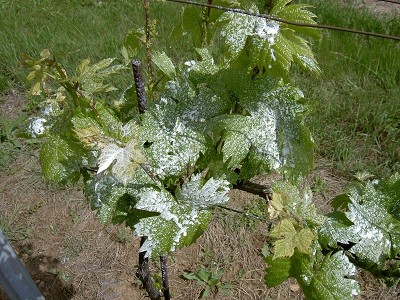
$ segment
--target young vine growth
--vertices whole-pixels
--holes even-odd
[[[69,74],[49,50],[43,50],[39,59],[27,58],[26,63],[33,71],[27,76],[33,83],[31,91],[33,95],[45,95],[40,115],[31,119],[29,133],[42,141],[40,157],[44,175],[53,182],[84,184],[84,191],[102,222],[122,223],[130,227],[136,236],[146,237],[139,250],[147,257],[157,257],[194,243],[211,221],[214,207],[229,202],[228,191],[237,185],[246,185],[255,175],[279,173],[282,179],[274,183],[267,217],[271,222],[270,239],[263,251],[266,263],[265,285],[273,287],[292,277],[296,279],[308,299],[352,299],[362,291],[355,277],[358,266],[395,284],[399,276],[400,228],[400,176],[396,174],[385,180],[361,183],[332,201],[333,212],[323,216],[313,204],[311,189],[299,187],[313,167],[313,140],[304,122],[308,109],[307,100],[299,89],[289,83],[291,66],[295,64],[317,75],[321,73],[310,46],[310,39],[319,35],[317,29],[297,26],[235,12],[186,5],[182,11],[181,19],[170,38],[184,38],[191,42],[195,53],[192,60],[176,62],[160,49],[152,54],[149,39],[154,28],[134,29],[129,33],[122,49],[123,63],[118,64],[116,59],[105,59],[93,65],[88,59],[80,63],[74,74]],[[261,1],[241,0],[214,0],[213,4],[260,13],[300,23],[317,24],[308,4],[292,4],[290,0]],[[106,94],[116,89],[107,82],[113,74],[124,72],[130,60],[146,51],[152,80],[146,84],[147,104],[138,109],[140,100],[133,85],[126,88],[120,98],[111,100]]]

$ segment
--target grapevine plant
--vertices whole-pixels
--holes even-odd
[[[80,63],[74,75],[70,75],[48,50],[43,50],[39,59],[27,59],[26,64],[33,69],[27,78],[33,81],[32,95],[44,95],[40,116],[32,118],[29,127],[30,134],[42,140],[40,159],[44,174],[49,180],[60,183],[83,183],[85,193],[102,222],[125,223],[137,237],[145,237],[139,251],[146,257],[157,257],[194,243],[211,221],[214,208],[229,202],[229,189],[246,186],[255,175],[279,173],[282,179],[274,183],[267,216],[271,222],[268,241],[263,251],[266,263],[265,285],[273,287],[292,277],[296,279],[308,299],[351,299],[362,292],[355,276],[357,265],[393,284],[399,276],[400,228],[400,175],[394,175],[386,180],[358,183],[349,192],[332,199],[332,213],[323,215],[315,208],[310,188],[299,188],[313,167],[313,140],[304,123],[308,104],[301,91],[289,83],[291,65],[295,64],[315,74],[321,73],[309,44],[310,37],[318,36],[317,29],[290,25],[238,12],[188,6],[183,8],[181,21],[171,35],[192,42],[195,54],[192,60],[174,63],[165,52],[151,52],[149,39],[154,28],[137,29],[129,33],[124,45],[122,64],[115,59],[105,59],[92,65],[88,59]],[[262,13],[296,22],[315,24],[314,15],[305,4],[292,4],[290,0],[261,1],[239,0],[216,0],[209,3],[242,9],[253,14]],[[142,52],[147,52],[148,64],[147,77],[153,79],[146,84],[147,105],[141,93],[135,93],[135,86],[128,86],[118,99],[106,95],[110,92],[115,95],[115,88],[106,82],[114,74],[127,70],[127,60]]]

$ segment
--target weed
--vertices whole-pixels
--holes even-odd
[[[236,221],[238,224],[238,226],[244,226],[248,229],[251,230],[255,230],[260,222],[260,221],[257,217],[265,218],[265,216],[268,216],[268,208],[265,200],[261,198],[258,198],[254,200],[248,205],[243,208],[244,214],[238,214]]]
[[[200,294],[199,298],[202,299],[206,298],[214,293],[217,294],[221,292],[227,295],[232,295],[232,285],[229,283],[222,283],[221,278],[224,273],[224,270],[210,271],[202,267],[195,272],[186,272],[182,275],[185,279],[190,280],[196,281],[196,282],[204,287]]]
[[[21,149],[21,145],[16,137],[16,132],[18,127],[25,118],[25,116],[21,116],[11,121],[4,117],[0,117],[0,169],[8,165],[14,156],[17,150]]]
[[[70,206],[68,209],[68,215],[71,219],[74,224],[75,224],[80,221],[81,216],[78,211],[78,209],[72,209]]]
[[[327,195],[326,194],[327,184],[325,180],[319,176],[316,176],[314,180],[314,182],[311,188],[314,193],[322,195],[323,198],[326,198]]]
[[[122,228],[118,228],[118,230],[116,234],[116,239],[118,242],[123,244],[127,244],[132,241],[134,237],[130,229]]]
[[[56,276],[58,278],[63,282],[68,282],[70,280],[71,276],[66,272],[51,268],[46,271],[51,274]]]

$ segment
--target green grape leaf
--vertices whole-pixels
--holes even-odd
[[[308,8],[312,8],[312,6],[305,4],[294,4],[286,5],[292,1],[283,0],[279,0],[272,9],[270,13],[272,15],[279,18],[299,23],[316,24],[315,20],[316,16],[315,14],[308,10]],[[318,37],[318,29],[309,27],[299,26],[288,24],[283,24],[280,26],[290,28],[298,33],[314,37]]]
[[[107,223],[111,221],[115,213],[116,208],[118,201],[128,190],[120,184],[117,179],[112,176],[101,174],[95,176],[89,180],[85,184],[85,196],[91,200],[92,208],[97,210],[97,215],[102,223]]]
[[[256,116],[251,116],[233,115],[226,117],[223,121],[223,126],[227,132],[224,137],[224,145],[222,149],[224,156],[224,162],[231,158],[232,166],[235,167],[234,163],[240,162],[245,155],[250,151],[254,153],[253,158],[261,164],[268,170],[279,168],[279,149],[276,140],[276,134],[274,126],[274,119],[272,113],[269,111],[265,111]],[[235,144],[239,150],[236,154],[232,149],[233,144]]]
[[[246,150],[249,150],[246,163],[255,166],[260,166],[254,171],[258,171],[260,167],[267,171],[279,169],[289,178],[295,182],[308,174],[312,167],[313,159],[313,145],[310,134],[303,123],[301,114],[304,109],[299,100],[302,96],[302,92],[287,85],[271,88],[271,84],[262,78],[254,81],[245,89],[238,92],[240,104],[250,115],[242,115],[236,114],[227,116],[220,122],[221,126],[226,132],[224,136],[225,145],[222,149],[224,156],[224,162],[231,158],[231,166],[237,165],[246,155]],[[239,151],[234,151],[234,144]],[[246,164],[242,168],[246,168]]]
[[[265,260],[268,265],[266,271],[265,281],[268,287],[273,287],[281,283],[290,277],[295,278],[300,285],[307,299],[314,300],[332,300],[351,299],[360,294],[360,287],[356,280],[352,279],[355,275],[356,271],[355,267],[341,251],[334,254],[329,253],[320,259],[315,261],[311,260],[309,256],[296,251],[291,258],[281,258],[273,259],[272,255],[266,257]]]
[[[229,198],[227,194],[229,190],[229,182],[223,179],[217,179],[211,178],[204,183],[204,180],[199,172],[199,174],[192,176],[189,181],[185,181],[181,188],[176,191],[176,197],[179,203],[185,203],[194,207],[198,209],[202,209],[206,208],[227,202]]]
[[[355,266],[349,262],[348,258],[341,252],[336,253],[331,255],[330,254],[326,255],[318,269],[313,271],[313,276],[311,279],[302,277],[298,280],[307,299],[324,300],[337,300],[354,299],[354,296],[359,295],[361,291],[357,281],[350,278],[354,277],[356,270]],[[309,280],[310,284],[304,284]]]
[[[267,286],[267,287],[271,288],[278,285],[282,283],[290,277],[290,271],[292,264],[290,257],[284,257],[274,259],[272,255],[270,255],[265,257],[265,261],[268,265],[265,275],[264,280]]]
[[[135,232],[138,236],[146,236],[147,238],[139,251],[146,252],[147,257],[158,256],[175,250],[186,245],[193,243],[201,234],[206,227],[211,218],[211,213],[208,211],[200,211],[191,207],[176,203],[173,197],[167,192],[163,190],[147,189],[142,189],[139,202],[135,207],[142,210],[158,212],[159,216],[142,219],[134,226]]]
[[[160,52],[156,52],[152,57],[152,61],[165,75],[171,79],[175,77],[176,76],[176,72],[175,67],[170,58],[164,52],[158,53]]]
[[[141,44],[145,44],[145,35],[144,30],[142,31],[136,29],[132,29],[126,36],[123,42],[123,46],[121,51],[123,56],[125,66],[126,65],[127,65],[131,62],[132,58],[137,57],[139,50],[139,48]]]
[[[40,151],[40,160],[43,173],[47,179],[59,183],[69,181],[76,182],[80,176],[80,168],[82,164],[82,160],[86,153],[76,145],[63,139],[58,136],[51,136],[49,140],[45,143],[43,145]]]
[[[191,36],[193,41],[193,44],[198,45],[201,43],[201,29],[202,13],[201,9],[198,8],[193,6],[188,6],[184,8],[182,15],[182,21],[181,26],[184,34],[188,32]]]
[[[310,36],[317,36],[317,30],[314,28],[307,28],[299,26],[278,23],[272,20],[233,12],[225,12],[219,17],[218,22],[222,28],[220,32],[224,43],[231,60],[238,57],[242,50],[248,47],[250,61],[260,69],[271,69],[270,74],[278,75],[280,77],[285,77],[289,70],[293,62],[308,70],[318,74],[320,70],[309,45],[305,39],[296,35],[298,33]],[[316,24],[314,20],[316,16],[308,10],[309,6],[300,4],[288,5],[290,1],[283,0],[277,2],[271,11],[271,15],[295,22],[303,23]],[[246,10],[253,13],[258,13],[257,7],[253,4]]]
[[[400,251],[400,220],[398,214],[394,208],[399,205],[400,187],[400,180],[395,175],[388,180],[382,180],[379,182],[368,182],[363,190],[353,189],[348,195],[350,202],[347,209],[344,213],[340,214],[331,215],[320,231],[320,238],[323,244],[328,245],[335,246],[337,242],[345,244],[354,244],[348,251],[356,255],[358,259],[365,262],[369,265],[373,264],[381,268],[383,268],[387,259],[394,258]]]
[[[115,223],[121,223],[126,222],[126,225],[131,227],[131,228],[143,218],[154,216],[156,216],[160,213],[140,210],[134,207],[138,200],[141,188],[150,186],[154,184],[153,180],[149,176],[142,168],[138,168],[134,173],[130,175],[131,181],[129,184],[125,185],[108,170],[106,170],[98,174],[96,174],[86,181],[85,186],[85,195],[91,203],[93,209],[97,210],[97,215],[102,223],[107,223],[111,221]]]
[[[232,131],[227,131],[224,136],[223,153],[223,161],[226,162],[228,161],[228,166],[232,168],[239,166],[242,161],[248,154],[250,150],[251,145],[251,141],[247,139],[237,139],[237,133]]]
[[[139,111],[138,110],[138,101],[137,97],[136,88],[132,83],[123,91],[120,97],[112,102],[112,107],[117,113],[120,120],[124,123],[130,122],[138,120]]]
[[[195,84],[199,83],[203,83],[210,77],[206,77],[214,74],[219,71],[219,67],[215,63],[213,58],[211,54],[207,48],[199,48],[195,50],[202,60],[197,61],[192,60],[184,63],[186,68],[185,72],[189,74],[191,82]],[[215,81],[213,85],[215,87]]]
[[[222,153],[218,152],[218,150],[213,147],[209,147],[205,153],[201,153],[198,160],[197,159],[196,165],[199,170],[207,170],[207,178],[213,177],[218,178],[224,177],[228,181],[233,184],[237,183],[239,177],[237,173],[232,169],[228,167],[228,164],[223,162],[223,158]]]
[[[307,41],[300,37],[295,35],[295,33],[292,29],[284,28],[280,30],[281,34],[277,35],[275,39],[275,43],[273,48],[276,59],[276,63],[286,72],[288,72],[291,66],[292,61],[293,61],[305,69],[313,72],[317,74],[321,72],[314,57],[313,53]]]

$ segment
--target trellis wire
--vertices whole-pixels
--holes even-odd
[[[241,9],[222,6],[210,4],[200,3],[192,1],[184,0],[165,0],[165,1],[177,3],[217,9],[256,17],[263,18],[290,25],[313,28],[325,29],[338,31],[347,32],[369,36],[398,41],[400,41],[400,36],[395,36],[364,31],[362,30],[348,28],[321,24],[301,23],[280,18],[276,17],[266,14],[254,13],[246,11]],[[394,3],[400,4],[400,2],[396,2]]]

